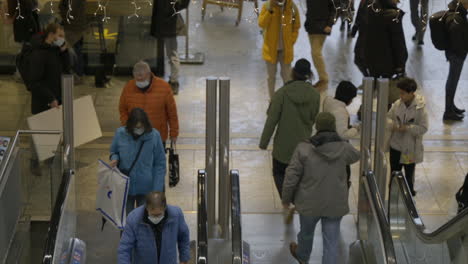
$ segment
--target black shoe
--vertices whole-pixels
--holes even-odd
[[[460,115],[453,111],[454,112],[445,112],[443,116],[443,120],[446,121],[462,121],[464,117],[463,115]]]
[[[417,193],[415,190],[411,190],[412,197],[415,197]]]
[[[415,33],[412,38],[413,41],[416,41],[417,35],[417,33]]]
[[[423,40],[419,40],[418,43],[419,47],[420,46],[424,45],[424,41]]]
[[[174,95],[177,95],[179,91],[179,83],[177,82],[169,82],[170,85]]]
[[[465,109],[460,109],[455,106],[454,105],[453,110],[456,114],[461,115],[465,113]]]

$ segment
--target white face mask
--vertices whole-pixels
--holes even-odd
[[[65,39],[63,38],[59,38],[53,42],[53,44],[59,47],[60,47],[65,43]]]
[[[149,86],[150,82],[148,80],[140,82],[136,81],[136,86],[141,89],[143,89]]]
[[[134,134],[139,136],[143,134],[145,130],[143,129],[145,128],[134,128],[133,133],[134,131]]]
[[[148,216],[148,220],[152,223],[156,225],[160,223],[164,218],[165,215],[163,213],[161,216],[155,217],[150,215]]]

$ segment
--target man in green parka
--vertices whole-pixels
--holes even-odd
[[[273,175],[276,187],[281,198],[282,187],[285,175],[285,171],[288,165],[294,151],[299,142],[303,141],[311,136],[315,118],[319,111],[320,99],[320,95],[308,80],[312,77],[311,65],[309,61],[305,59],[300,59],[296,63],[292,71],[292,81],[287,82],[283,87],[276,91],[272,98],[270,105],[267,112],[267,119],[264,127],[259,145],[260,149],[266,150],[272,136],[276,129],[273,145]]]

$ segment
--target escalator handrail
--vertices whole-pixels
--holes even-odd
[[[364,187],[365,192],[372,209],[375,219],[379,225],[378,229],[382,240],[380,244],[383,246],[383,250],[385,255],[385,263],[390,264],[396,264],[396,255],[393,241],[390,230],[390,224],[389,224],[385,210],[384,204],[380,195],[373,171],[369,171],[366,173],[364,173],[363,181]]]
[[[243,241],[242,237],[241,214],[240,186],[239,175],[239,170],[230,170],[231,188],[231,217],[232,239],[232,264],[243,264]]]
[[[206,208],[207,204],[206,199],[206,191],[207,193],[206,184],[206,174],[205,170],[198,170],[198,199],[197,222],[197,233],[198,237],[197,246],[197,257],[196,264],[208,264],[208,227],[207,212]]]
[[[65,170],[63,174],[62,182],[61,182],[52,214],[45,244],[44,249],[42,263],[45,264],[51,264],[53,260],[54,256],[53,257],[55,249],[60,221],[62,217],[64,208],[64,204],[68,193],[70,184],[70,180],[74,174],[74,170]]]
[[[465,231],[468,226],[468,210],[463,211],[434,231],[430,232],[426,227],[422,219],[419,214],[414,202],[406,180],[402,173],[403,172],[394,172],[391,183],[389,202],[389,212],[394,212],[391,209],[393,205],[398,202],[398,194],[401,193],[403,197],[403,201],[407,210],[407,212],[412,224],[415,228],[417,237],[424,242],[430,244],[439,244],[445,242],[451,238],[458,236],[460,233]],[[389,219],[393,219],[391,213],[389,213]]]

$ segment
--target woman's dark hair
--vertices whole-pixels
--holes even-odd
[[[417,85],[416,81],[410,78],[405,77],[401,79],[400,79],[397,84],[397,87],[402,90],[407,92],[408,93],[412,93],[416,91],[417,89]]]
[[[56,32],[60,29],[64,30],[62,29],[64,28],[60,25],[56,23],[52,23],[48,25],[47,26],[44,31],[44,36],[46,37],[50,35],[48,34],[53,34],[58,33]]]
[[[133,131],[136,126],[139,122],[143,125],[146,134],[147,133],[152,131],[152,126],[147,114],[143,109],[139,108],[133,108],[130,113],[126,125],[126,130],[129,134],[134,135]]]
[[[346,104],[346,105],[350,104],[352,100],[356,97],[357,93],[357,89],[355,85],[352,83],[348,81],[341,81],[337,87],[335,95],[335,99],[340,101]]]

